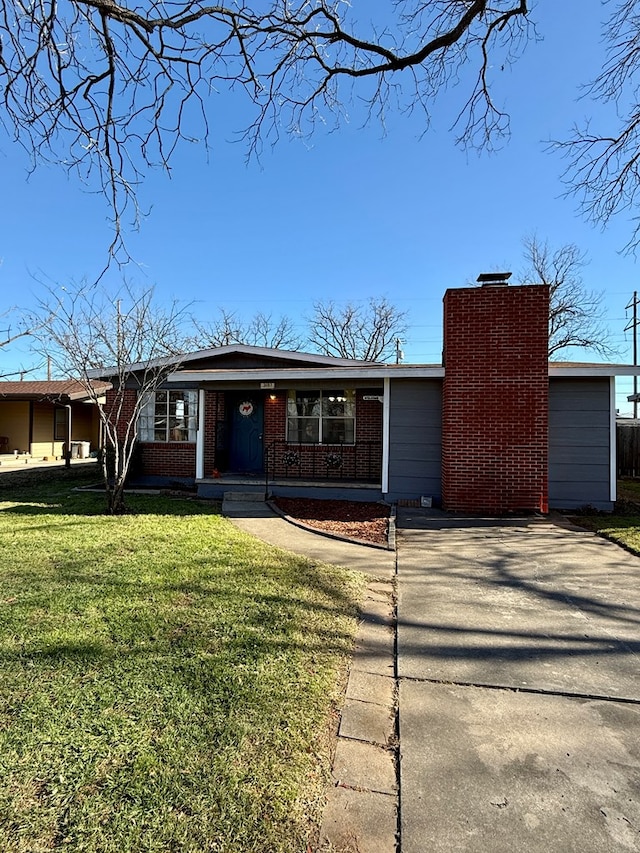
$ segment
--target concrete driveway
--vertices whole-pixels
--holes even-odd
[[[418,510],[400,510],[398,562],[398,639],[401,853],[552,851],[640,851],[640,559],[591,534],[558,527],[546,521],[499,522],[443,518]]]

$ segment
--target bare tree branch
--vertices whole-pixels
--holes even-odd
[[[553,358],[562,350],[574,347],[591,350],[602,356],[613,356],[615,351],[609,342],[609,332],[603,320],[603,292],[588,290],[582,283],[581,270],[586,264],[586,255],[574,244],[567,244],[555,249],[551,248],[547,241],[540,241],[534,235],[523,239],[526,268],[520,275],[520,280],[525,283],[538,283],[550,285],[549,338],[549,357]]]
[[[398,0],[379,24],[372,9],[359,20],[350,4],[324,0],[270,0],[258,3],[246,0],[227,6],[180,0],[164,3],[147,0],[130,7],[120,0],[4,0],[0,6],[0,74],[4,125],[34,159],[60,163],[106,193],[113,215],[114,237],[111,252],[116,257],[127,257],[123,241],[123,216],[138,219],[136,188],[149,167],[169,169],[173,151],[180,140],[208,142],[210,94],[219,88],[243,92],[255,109],[255,118],[245,131],[250,153],[258,153],[263,142],[275,142],[281,134],[307,135],[331,116],[338,122],[342,114],[343,83],[358,84],[357,96],[369,103],[369,114],[382,114],[392,89],[407,110],[422,107],[427,124],[429,107],[448,85],[467,79],[466,65],[475,62],[478,70],[462,96],[458,137],[465,144],[487,144],[508,133],[508,119],[491,98],[490,68],[512,62],[533,32],[525,0]]]
[[[640,17],[635,0],[617,0],[616,4],[606,0],[613,12],[604,27],[604,41],[607,46],[607,56],[603,69],[585,89],[585,96],[605,104],[611,103],[615,109],[612,120],[616,127],[615,131],[594,129],[594,121],[586,121],[583,126],[575,125],[568,139],[552,142],[551,147],[561,152],[567,160],[564,176],[568,194],[576,197],[581,211],[589,221],[604,225],[616,214],[628,214],[633,227],[625,250],[635,252],[640,242],[640,219],[635,212],[640,198],[640,105],[638,101],[638,75],[640,71]]]
[[[248,327],[248,342],[256,346],[293,351],[300,350],[302,345],[302,338],[296,331],[293,321],[286,315],[274,320],[273,315],[259,312],[251,320]]]
[[[235,343],[279,349],[299,350],[301,346],[301,337],[297,334],[293,321],[284,315],[275,320],[272,314],[257,313],[246,323],[241,322],[235,313],[220,307],[218,317],[212,321],[205,322],[192,318],[196,333],[188,338],[189,346],[194,349],[200,349],[212,347],[227,346]]]
[[[526,0],[397,0],[380,8],[334,0],[244,0],[228,5],[208,5],[197,0],[145,0],[130,6],[119,0],[4,0],[0,4],[0,120],[9,134],[28,151],[34,167],[41,161],[57,163],[105,193],[113,218],[112,257],[126,262],[125,227],[139,222],[138,187],[150,168],[170,169],[174,150],[183,141],[208,144],[211,116],[216,114],[213,94],[221,90],[244,96],[251,111],[243,135],[251,157],[284,135],[309,136],[319,124],[336,126],[346,115],[348,102],[364,103],[367,117],[384,120],[386,110],[422,111],[426,130],[433,104],[445,95],[458,111],[453,130],[458,144],[494,148],[509,136],[509,117],[494,94],[496,78],[538,35]],[[640,243],[640,218],[635,214],[640,191],[640,109],[637,90],[640,71],[640,18],[635,0],[604,0],[610,14],[602,32],[608,51],[604,66],[585,90],[585,97],[613,105],[611,127],[576,126],[568,139],[551,144],[567,156],[565,178],[586,217],[603,224],[618,213],[628,214],[633,225],[628,249]]]
[[[308,340],[317,351],[331,356],[372,361],[388,360],[396,353],[396,338],[404,336],[407,328],[407,314],[397,309],[385,297],[369,299],[365,305],[353,303],[338,305],[332,301],[319,301],[314,304],[312,316],[308,318],[309,330]]]
[[[101,463],[109,514],[119,513],[124,510],[124,488],[131,465],[138,433],[138,418],[149,394],[156,390],[179,364],[179,354],[183,352],[182,322],[187,318],[186,308],[174,303],[162,310],[154,304],[152,288],[138,293],[125,284],[115,296],[94,285],[81,285],[68,288],[50,288],[40,305],[41,316],[49,318],[36,334],[40,351],[52,360],[57,375],[78,380],[98,409],[103,427],[104,447]],[[102,389],[95,385],[94,371],[103,368],[114,386],[104,404]],[[136,392],[132,406],[129,392],[132,387]]]

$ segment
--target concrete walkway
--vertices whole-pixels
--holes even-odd
[[[393,555],[298,530],[263,507],[259,514],[254,506],[235,512],[238,526],[280,547],[318,559],[367,571],[372,577],[352,669],[334,765],[334,784],[322,829],[323,849],[379,853],[434,853],[456,851],[475,853],[612,853],[640,850],[640,560],[603,539],[542,520],[513,520],[509,522],[455,518],[424,510],[398,511],[397,683],[393,677]],[[395,734],[399,736],[399,769],[394,763]],[[399,729],[393,730],[393,710],[398,712]],[[398,701],[394,707],[393,687],[398,684]],[[399,794],[400,822],[395,822]]]
[[[329,537],[295,526],[276,514],[262,501],[224,501],[223,511],[238,527],[273,545],[318,561],[340,565],[366,573],[370,578],[363,603],[340,723],[332,770],[333,784],[329,790],[320,833],[319,850],[335,853],[395,853],[397,846],[398,814],[397,757],[397,714],[395,668],[395,552],[356,544]]]

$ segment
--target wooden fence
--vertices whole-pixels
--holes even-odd
[[[640,421],[634,421],[627,423],[618,423],[616,431],[617,447],[617,471],[618,477],[640,477]]]

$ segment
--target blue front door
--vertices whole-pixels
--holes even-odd
[[[263,443],[264,413],[263,396],[252,393],[229,395],[228,402],[231,408],[230,427],[229,462],[229,470],[239,473],[258,474],[263,473]]]

